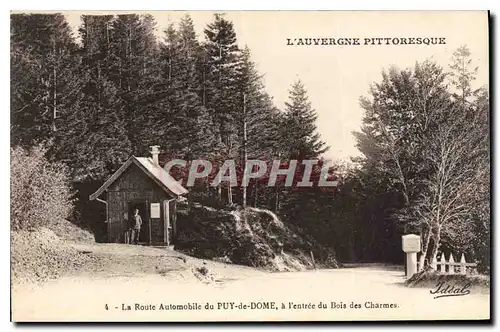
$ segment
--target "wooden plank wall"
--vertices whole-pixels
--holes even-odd
[[[153,202],[161,203],[167,199],[172,198],[166,193],[151,179],[135,165],[131,165],[121,176],[119,179],[108,188],[109,228],[109,241],[112,242],[124,243],[124,231],[129,227],[129,222],[125,218],[125,214],[128,214],[129,202],[147,202],[149,204]],[[161,208],[161,219],[153,219],[151,223],[151,234],[153,243],[163,243],[163,204],[160,204]],[[146,223],[149,221],[144,218],[143,223],[143,229],[141,232],[147,231]],[[129,220],[132,216],[128,216]]]

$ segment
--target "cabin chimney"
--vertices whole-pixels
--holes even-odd
[[[153,164],[158,165],[159,165],[158,157],[159,153],[159,146],[157,145],[153,145],[155,146],[150,146],[150,152],[152,157],[153,163]]]

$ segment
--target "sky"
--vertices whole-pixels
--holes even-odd
[[[266,90],[274,99],[276,106],[283,110],[291,84],[300,79],[305,84],[310,101],[318,116],[317,126],[322,138],[331,148],[324,157],[335,160],[346,160],[359,155],[352,132],[359,130],[363,113],[359,105],[359,97],[368,95],[370,84],[380,81],[382,70],[393,65],[402,69],[414,66],[416,61],[423,61],[430,58],[447,69],[454,50],[463,45],[467,45],[472,53],[473,65],[479,67],[476,87],[488,84],[488,25],[486,12],[458,11],[439,12],[405,11],[396,12],[342,11],[232,11],[225,13],[225,18],[233,22],[239,45],[249,47],[259,72],[263,74]],[[445,38],[445,44],[437,45],[315,45],[309,46],[287,45],[287,39],[302,38],[359,38],[362,44],[365,38],[373,37],[424,38]],[[176,24],[186,11],[155,11],[150,13],[155,17],[157,24],[157,34],[160,38],[163,30],[171,23]],[[213,11],[190,11],[199,40],[204,40],[203,30],[213,18]],[[81,12],[65,12],[65,16],[77,35]],[[85,12],[91,15],[98,12]]]

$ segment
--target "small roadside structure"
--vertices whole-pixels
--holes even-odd
[[[90,200],[96,200],[106,204],[107,241],[115,243],[129,243],[130,229],[134,227],[134,210],[138,210],[142,220],[142,224],[139,235],[139,243],[150,245],[164,245],[168,246],[174,244],[177,236],[177,204],[187,199],[183,196],[189,192],[162,168],[158,163],[159,146],[151,146],[151,158],[131,156],[100,188],[89,197]]]
[[[417,269],[417,253],[421,251],[421,239],[419,235],[413,234],[402,235],[402,248],[406,255],[406,277],[411,278],[414,274],[418,272]]]

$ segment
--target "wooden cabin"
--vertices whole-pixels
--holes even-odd
[[[187,194],[187,190],[161,167],[158,162],[159,147],[154,145],[151,149],[152,158],[131,156],[94,194],[90,195],[90,200],[96,200],[106,204],[107,241],[115,243],[128,243],[128,233],[133,224],[134,209],[138,209],[143,222],[139,236],[139,243],[150,245],[174,245],[177,233],[177,209],[179,202],[187,200],[182,196]]]

